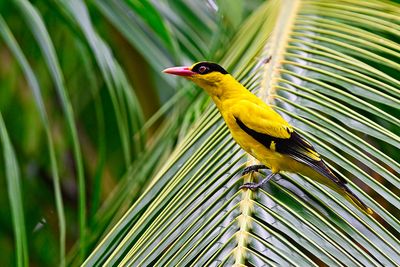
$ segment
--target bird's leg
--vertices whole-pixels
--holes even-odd
[[[242,176],[254,171],[257,171],[261,169],[268,169],[265,165],[259,164],[261,165],[252,165],[245,168],[244,169],[242,172]]]
[[[271,179],[276,173],[270,173],[268,176],[259,182],[257,183],[246,183],[239,187],[239,189],[248,189],[255,190],[261,187]],[[251,165],[250,167],[252,167]]]

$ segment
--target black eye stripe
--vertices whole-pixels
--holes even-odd
[[[228,72],[223,68],[217,64],[216,63],[208,62],[200,62],[193,66],[192,71],[197,73],[200,74],[207,74],[213,72],[219,72],[223,74],[228,74]]]

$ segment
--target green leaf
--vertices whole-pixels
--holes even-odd
[[[5,164],[5,173],[7,181],[7,188],[11,211],[15,240],[16,260],[17,266],[28,266],[29,261],[28,254],[28,248],[24,215],[24,211],[22,197],[22,185],[20,179],[20,174],[16,156],[9,137],[7,131],[2,115],[0,114],[0,139],[3,149],[3,156]]]
[[[86,194],[82,155],[80,147],[76,125],[70,101],[64,84],[64,80],[51,39],[39,14],[32,4],[25,0],[23,1],[16,1],[16,3],[26,22],[26,23],[31,30],[41,49],[51,76],[53,80],[57,93],[61,100],[62,108],[67,120],[67,124],[70,136],[72,141],[75,160],[77,168],[77,176],[79,187],[79,228],[81,237],[80,241],[82,248],[81,252],[84,254],[85,241],[86,213]]]
[[[53,184],[56,202],[58,220],[59,222],[59,232],[60,254],[60,266],[65,266],[65,254],[66,232],[66,228],[64,207],[62,198],[58,166],[56,161],[54,141],[51,132],[48,116],[46,111],[42,94],[39,85],[39,83],[33,71],[21,49],[1,16],[0,17],[0,33],[10,49],[17,59],[23,71],[33,93],[37,107],[39,111],[46,134],[51,163],[51,167],[53,178]]]

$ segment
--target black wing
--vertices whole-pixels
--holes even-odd
[[[286,139],[273,137],[266,134],[260,133],[248,127],[239,119],[235,117],[237,123],[240,128],[260,143],[264,145],[267,149],[274,149],[276,152],[287,155],[295,160],[304,164],[310,167],[339,184],[344,184],[347,182],[342,178],[337,176],[329,169],[311,144],[295,131],[291,132],[287,131],[290,133],[290,137]]]

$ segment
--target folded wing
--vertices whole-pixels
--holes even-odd
[[[274,150],[279,153],[286,155],[293,159],[306,165],[312,168],[336,183],[342,185],[346,183],[346,181],[340,177],[338,177],[329,169],[311,144],[291,128],[284,124],[275,123],[272,130],[270,129],[262,132],[254,130],[250,125],[254,124],[254,122],[243,121],[239,116],[235,118],[237,123],[240,128],[257,141],[265,146],[266,148]],[[256,117],[252,117],[252,120],[256,120]],[[273,133],[268,135],[264,132]],[[268,125],[264,126],[268,128]]]

